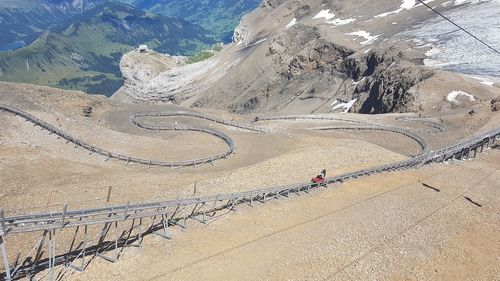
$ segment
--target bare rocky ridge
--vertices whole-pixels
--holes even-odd
[[[155,103],[173,103],[188,106],[229,110],[234,113],[279,112],[286,113],[307,113],[341,111],[372,113],[435,111],[447,107],[445,99],[449,88],[457,89],[472,87],[477,90],[472,94],[484,101],[498,95],[500,89],[480,84],[476,81],[453,74],[423,66],[422,62],[426,48],[416,48],[413,42],[392,36],[419,22],[435,17],[435,14],[418,5],[408,9],[398,8],[402,4],[392,1],[379,1],[375,7],[371,1],[316,1],[277,1],[265,0],[258,9],[244,17],[234,33],[233,43],[212,59],[192,65],[176,64],[146,81],[130,79],[129,70],[124,71],[126,84],[114,97],[125,101]],[[139,56],[136,63],[130,65],[133,72],[140,73],[160,62],[149,60],[147,54]],[[441,86],[443,82],[433,77],[437,71],[454,83]],[[444,1],[436,0],[432,5],[438,5],[443,10],[455,8]],[[423,93],[422,86],[431,84],[438,90]],[[123,60],[128,61],[136,55],[132,53],[124,56]]]

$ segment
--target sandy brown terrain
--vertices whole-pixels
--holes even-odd
[[[252,207],[242,206],[207,225],[191,222],[186,230],[173,228],[174,238],[171,242],[147,235],[142,248],[126,248],[117,263],[113,264],[95,258],[84,273],[68,272],[69,280],[275,280],[496,280],[500,273],[495,266],[499,259],[499,153],[496,147],[472,160],[362,178],[328,189]],[[316,131],[318,127],[347,125],[338,121],[264,121],[258,125],[275,129],[273,134],[256,133],[189,118],[164,118],[147,120],[159,124],[178,122],[217,128],[231,136],[237,144],[237,153],[210,165],[174,169],[130,164],[106,158],[75,147],[16,116],[0,112],[0,204],[8,215],[61,209],[65,202],[71,210],[121,203],[160,200],[227,193],[307,181],[325,167],[330,176],[402,160],[419,152],[419,146],[412,140],[390,132],[338,131]],[[19,84],[1,83],[0,102],[30,113],[89,143],[118,153],[161,160],[185,160],[222,152],[227,148],[222,141],[205,134],[186,132],[149,132],[133,126],[128,119],[132,112],[178,110],[176,106],[124,104],[97,96]],[[412,130],[423,137],[431,149],[442,147],[474,133],[498,127],[500,115],[491,111],[489,101],[483,100],[476,103],[450,108],[446,114],[422,116],[411,114],[392,114],[372,116],[352,114],[333,114],[333,116]],[[6,237],[6,244],[11,260],[20,252],[30,250],[32,237]],[[243,116],[207,109],[204,113],[228,120],[250,122],[255,116]],[[423,118],[443,125],[444,132],[428,132],[429,127],[417,119]],[[83,117],[83,106],[93,106],[91,117]],[[66,249],[65,238],[60,238],[58,252]],[[423,186],[421,181],[437,188],[438,192]],[[417,121],[405,121],[400,117],[415,117]],[[105,197],[112,186],[110,202]],[[466,200],[465,195],[481,207]],[[45,279],[46,272],[38,274]]]
[[[171,242],[155,236],[148,237],[143,248],[127,250],[119,261],[111,266],[106,261],[98,260],[83,274],[73,274],[69,280],[317,280],[497,280],[500,273],[498,266],[500,243],[499,236],[500,152],[496,148],[478,159],[451,165],[438,165],[419,170],[386,174],[350,182],[336,188],[282,201],[277,201],[253,208],[246,207],[207,226],[193,225],[188,230],[176,232]],[[437,187],[440,192],[424,187],[421,182]],[[469,196],[480,208],[464,198]]]

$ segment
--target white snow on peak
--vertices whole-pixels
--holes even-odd
[[[417,5],[416,2],[416,0],[402,0],[402,3],[399,8],[393,11],[388,12],[380,14],[375,16],[375,18],[380,18],[388,16],[388,15],[395,14],[399,13],[404,10],[409,10],[413,8],[418,6],[422,6],[422,4],[421,3]],[[427,0],[423,2],[427,4],[435,0]],[[466,0],[454,0],[457,1],[468,1]],[[474,0],[472,1],[476,1],[478,0]]]
[[[369,32],[363,31],[362,30],[358,31],[345,34],[348,35],[349,35],[362,37],[366,39],[366,41],[361,42],[361,45],[365,45],[370,44],[376,40],[377,40],[380,35],[371,36]]]
[[[326,20],[330,20],[334,18],[336,14],[330,13],[330,9],[325,9],[327,10],[322,10],[312,18],[314,19],[325,18]]]
[[[456,99],[459,96],[463,96],[469,99],[469,101],[473,102],[475,100],[474,96],[470,94],[463,91],[452,91],[447,95],[446,100],[451,103],[457,104],[458,103]]]
[[[403,0],[403,2],[400,7],[400,8],[405,9],[409,9],[413,8],[416,4],[416,0]]]
[[[285,28],[286,29],[287,29],[293,26],[297,23],[297,19],[295,18],[291,20],[290,23],[287,24]]]
[[[325,18],[327,24],[332,24],[336,26],[349,24],[350,23],[355,21],[357,20],[353,18],[345,19],[334,19],[336,14],[330,13],[330,9],[326,9],[328,10],[322,10],[312,18],[315,19]]]
[[[337,103],[340,101],[336,100],[331,104],[333,107],[332,106],[332,111],[334,111],[341,108],[345,109],[344,112],[345,113],[347,113],[354,104],[355,103],[357,99],[354,99],[346,103]],[[335,106],[333,106],[334,104]]]

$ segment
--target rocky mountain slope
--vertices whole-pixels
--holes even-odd
[[[377,1],[377,5],[367,0],[344,1],[340,0],[321,1],[315,0],[296,1],[292,0],[264,0],[261,6],[243,18],[233,35],[234,43],[209,61],[184,67],[182,63],[150,76],[142,82],[127,74],[125,85],[114,97],[128,102],[171,102],[189,106],[225,109],[236,113],[277,112],[291,113],[338,112],[383,113],[417,111],[434,111],[461,105],[446,101],[446,95],[455,90],[468,90],[475,96],[475,102],[488,101],[499,93],[499,88],[492,85],[484,85],[472,79],[424,66],[423,62],[430,47],[413,39],[412,35],[404,32],[413,26],[435,18],[436,14],[415,1]],[[473,6],[479,1],[435,1],[426,1],[444,13]],[[127,73],[138,73],[153,66],[141,63],[128,65]],[[144,61],[139,57],[135,57],[138,62]],[[124,61],[130,60],[126,54]]]
[[[0,52],[0,80],[31,83],[55,86],[63,88],[84,90],[89,93],[96,93],[110,95],[114,92],[123,84],[118,64],[123,53],[130,51],[140,44],[147,44],[158,51],[186,55],[211,46],[215,41],[211,38],[207,31],[200,27],[184,20],[149,14],[132,6],[117,2],[106,2],[63,21],[41,34],[36,41],[26,47],[8,52]],[[90,2],[83,1],[81,8],[88,7]],[[59,2],[68,4],[68,0]]]

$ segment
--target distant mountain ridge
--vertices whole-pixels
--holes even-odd
[[[217,40],[227,42],[231,41],[231,37],[234,29],[238,24],[241,17],[258,7],[262,0],[170,0],[134,0],[133,4],[140,9],[163,15],[179,17],[201,26],[215,34]],[[121,0],[129,2],[131,0]]]
[[[0,48],[15,41],[23,41],[28,44],[35,40],[43,31],[51,28],[63,21],[80,14],[106,2],[106,0],[14,0],[0,0]]]
[[[28,2],[34,1],[41,4],[35,7],[44,13],[53,14],[45,23],[54,22],[49,30],[38,30],[36,40],[26,47],[8,52],[0,52],[0,80],[56,86],[63,88],[83,90],[87,92],[110,95],[123,84],[118,65],[122,54],[144,43],[158,51],[178,55],[188,55],[210,46],[215,43],[210,33],[199,26],[183,20],[150,14],[125,3],[110,1],[29,0],[21,0]],[[25,21],[31,20],[35,23],[40,23],[35,11],[20,8],[6,9],[1,11],[25,11]],[[64,10],[73,16],[61,16]]]

